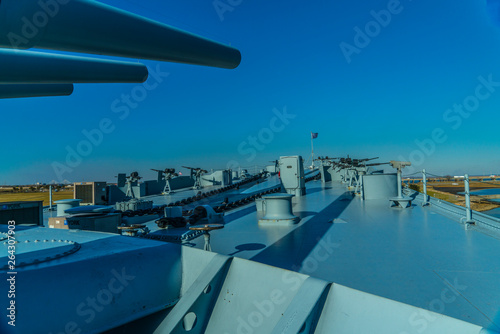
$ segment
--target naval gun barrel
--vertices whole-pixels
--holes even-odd
[[[237,67],[241,60],[241,54],[237,49],[172,27],[95,1],[85,0],[1,0],[0,5],[0,47],[23,49],[36,48],[114,56],[174,62],[218,67],[231,69]]]
[[[147,79],[148,73],[146,66],[141,64],[119,61],[106,60],[76,56],[72,56],[17,50],[0,49],[0,84],[31,84],[54,83],[102,83],[119,82],[128,83],[143,82]]]
[[[11,98],[43,97],[44,96],[68,96],[72,94],[74,88],[72,84],[0,84],[0,99]]]

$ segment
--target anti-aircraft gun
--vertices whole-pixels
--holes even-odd
[[[182,167],[190,170],[191,172],[191,177],[193,177],[195,181],[194,184],[193,189],[197,190],[200,189],[201,189],[201,176],[206,173],[208,173],[208,171],[198,167],[196,168],[192,167],[182,166]]]
[[[136,171],[135,171],[130,174],[130,175],[126,177],[126,186],[127,184],[126,196],[133,199],[135,196],[133,191],[132,186],[138,182],[142,177],[140,177],[138,172]]]
[[[173,191],[170,185],[170,180],[178,176],[178,173],[176,173],[174,168],[165,168],[164,170],[150,169],[152,170],[162,174],[163,176],[163,180],[165,180],[165,185],[163,190],[163,194],[168,194],[166,195],[173,193]]]
[[[373,160],[378,159],[378,157],[356,159],[358,158],[351,158],[349,155],[346,157],[335,158],[339,161],[333,161],[332,164],[337,171],[343,170],[346,172],[342,176],[343,181],[349,183],[349,187],[353,187],[354,183],[356,184],[357,191],[360,187],[360,175],[366,174],[369,166],[374,166],[377,164],[367,164],[366,162]]]

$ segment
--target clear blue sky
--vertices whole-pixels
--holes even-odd
[[[500,157],[498,127],[500,116],[500,29],[489,17],[497,17],[493,0],[487,12],[486,1],[468,0],[459,1],[403,0],[398,4],[393,0],[354,1],[350,0],[284,1],[241,0],[220,16],[211,1],[193,0],[178,1],[158,0],[105,0],[104,2],[236,47],[242,52],[242,64],[234,70],[147,61],[143,63],[169,75],[122,119],[112,104],[124,94],[130,94],[137,84],[76,85],[71,97],[0,100],[3,116],[0,137],[3,143],[0,164],[0,184],[24,184],[64,179],[71,181],[112,181],[117,173],[137,170],[148,179],[155,177],[149,169],[189,165],[210,168],[224,168],[229,163],[244,166],[263,165],[282,155],[300,154],[306,157],[310,154],[310,131],[318,132],[319,136],[314,142],[316,155],[365,157],[380,156],[382,160],[412,159],[415,165],[436,174],[461,174],[500,173]],[[104,135],[101,142],[71,170],[57,175],[53,167],[55,162],[65,165],[69,147],[75,150],[86,137],[81,131],[98,128],[101,119],[112,120],[113,131]],[[473,111],[454,112],[452,106],[464,103]],[[290,115],[285,121],[273,119],[284,110]],[[257,143],[252,144],[249,136],[257,137]]]

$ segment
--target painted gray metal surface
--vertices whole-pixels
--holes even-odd
[[[0,203],[0,224],[8,224],[8,220],[14,220],[21,221],[25,224],[30,225],[43,225],[44,221],[43,216],[43,201],[16,201],[12,202],[4,202]]]
[[[193,248],[203,248],[203,237],[185,242],[181,258],[183,270],[179,305],[185,305],[167,315],[162,310],[156,313],[161,319],[155,322],[145,321],[139,327],[143,333],[153,333],[163,322],[165,332],[179,329],[184,332],[182,318],[191,307],[197,307],[198,323],[192,330],[211,333],[235,332],[250,328],[254,333],[283,332],[295,333],[301,322],[306,322],[306,332],[377,333],[398,330],[409,333],[430,332],[447,332],[445,328],[458,328],[456,332],[479,333],[480,326],[498,330],[498,312],[500,308],[500,288],[496,288],[500,277],[497,255],[500,251],[500,244],[497,238],[483,231],[481,222],[469,230],[465,230],[459,219],[465,216],[465,209],[431,199],[431,206],[418,206],[421,196],[410,192],[404,195],[414,197],[417,204],[408,209],[389,209],[387,199],[365,201],[346,190],[346,186],[335,181],[323,185],[318,180],[307,183],[307,195],[293,200],[294,214],[302,218],[299,224],[291,226],[259,226],[255,203],[227,213],[225,217],[225,228],[212,232],[211,242],[214,253],[207,253]],[[271,293],[278,302],[286,298],[286,306],[281,313],[277,312],[261,321],[258,315],[249,316],[258,308],[254,302],[268,310]],[[232,260],[228,267],[205,268],[215,257],[217,253],[252,260],[263,264],[237,260]],[[208,297],[204,291],[210,277],[217,277],[224,288]],[[174,194],[178,198],[192,196],[193,190]],[[278,268],[290,270],[286,282],[281,280],[282,271]],[[86,254],[98,258],[107,252],[105,247],[99,252]],[[500,228],[500,221],[482,219],[487,223]],[[149,197],[156,203],[162,202],[166,196]],[[163,279],[149,285],[158,287],[168,282]],[[175,321],[162,321],[166,316],[180,318]],[[276,310],[281,310],[282,304],[272,303]],[[204,270],[212,270],[213,275],[203,275]],[[296,290],[288,291],[286,287],[297,286]],[[465,321],[471,324],[461,323],[448,317]],[[143,257],[143,266],[151,262]],[[277,295],[276,289],[281,289],[284,295]],[[163,253],[156,252],[151,261]],[[427,311],[432,311],[448,316],[444,317]],[[476,219],[481,217],[474,212],[472,216]],[[115,247],[113,240],[107,247]],[[187,294],[193,285],[194,292]]]
[[[196,324],[192,333],[204,333],[207,324],[210,318],[215,301],[214,294],[219,290],[229,263],[230,259],[220,255],[215,255],[212,259],[196,276],[192,276],[195,280],[183,295],[183,298],[162,322],[154,332],[154,334],[166,333],[185,332],[183,321],[185,316],[189,312],[194,312],[197,317]],[[183,276],[191,276],[188,271],[183,270]]]
[[[0,4],[0,47],[17,49],[13,50],[0,49],[0,99],[11,98],[50,96],[67,96],[73,93],[73,83],[141,83],[147,79],[148,73],[146,66],[140,64],[35,52],[27,52],[19,49],[39,48],[64,51],[88,53],[166,61],[230,68],[236,68],[241,60],[241,53],[234,48],[209,40],[146,18],[93,1],[81,0],[62,1],[12,0],[2,0]],[[87,20],[92,17],[92,24]]]
[[[422,205],[428,205],[429,197],[427,191],[427,184],[426,171],[424,168],[422,172],[423,191],[423,196]]]
[[[347,240],[359,238],[359,232],[366,230],[362,235],[374,234],[372,239],[364,238],[362,244],[368,243],[362,248],[347,249],[338,256],[348,255],[345,260],[332,267],[327,261],[323,262],[317,261],[323,259],[325,251],[334,251],[338,245],[331,239],[331,235],[324,236],[321,232],[322,226],[311,223],[298,235],[294,229],[264,229],[252,224],[258,219],[256,214],[246,213],[243,217],[235,218],[247,209],[238,210],[225,216],[228,224],[224,230],[213,232],[212,245],[215,251],[230,254],[237,252],[238,256],[263,258],[275,265],[281,262],[283,266],[296,257],[304,259],[302,265],[292,263],[287,267],[297,270],[302,270],[306,273],[321,273],[325,278],[334,277],[339,274],[334,268],[342,268],[343,274],[340,278],[348,285],[355,281],[356,286],[395,299],[429,309],[435,309],[458,318],[465,315],[464,321],[473,318],[473,322],[482,319],[483,325],[492,323],[498,308],[498,291],[487,294],[485,300],[480,302],[480,310],[489,304],[486,318],[475,310],[476,306],[468,304],[467,300],[482,290],[491,292],[488,284],[479,284],[474,280],[468,282],[466,290],[470,291],[473,285],[475,290],[469,294],[460,295],[463,291],[462,275],[455,280],[452,276],[443,278],[425,275],[417,268],[425,268],[428,256],[434,257],[444,248],[470,249],[470,244],[456,235],[449,235],[451,230],[461,234],[464,230],[462,226],[453,222],[465,216],[464,208],[456,207],[456,220],[450,210],[445,213],[446,217],[437,216],[434,211],[441,213],[434,204],[431,211],[413,206],[410,212],[394,221],[402,213],[397,210],[389,214],[386,200],[378,201],[360,202],[345,192],[345,186],[333,182],[328,188],[333,186],[336,190],[313,186],[309,192],[313,192],[300,201],[297,199],[293,209],[306,219],[298,227],[306,223],[312,213],[310,209],[317,208],[316,214],[329,202],[334,201],[332,211],[344,212],[343,205],[347,202],[350,215],[332,219],[334,229],[347,226],[354,221],[364,223],[351,231],[354,235],[341,237]],[[422,245],[415,252],[415,245],[402,243],[404,254],[414,253],[413,259],[407,259],[402,262],[393,257],[400,251],[387,245],[397,240],[406,229],[408,233],[418,228],[417,222],[422,222],[425,234],[413,241]],[[485,252],[459,252],[468,257],[475,257],[478,262],[487,264],[495,262],[493,254],[489,259],[483,259],[483,255],[493,253],[498,246],[496,241],[485,243],[490,250]],[[420,281],[426,286],[431,286],[430,290],[406,290],[400,284],[409,281]],[[301,240],[300,235],[307,231],[310,236],[294,247],[286,242],[287,234],[293,234],[293,239]],[[369,282],[359,276],[358,272],[361,267],[375,274],[375,281]],[[378,257],[364,256],[361,260],[359,250],[376,250]],[[447,282],[458,287],[454,290],[458,296],[454,299],[449,293]],[[439,239],[433,239],[429,232],[441,237],[446,236],[446,245],[441,245]],[[475,237],[480,239],[479,244],[485,244],[484,235],[475,233]],[[190,242],[202,248],[202,239],[195,239]],[[460,267],[460,259],[457,264],[453,258],[445,258],[444,263],[450,261]],[[244,239],[237,240],[233,236],[245,234]],[[489,284],[493,285],[495,268],[491,268],[493,277]],[[282,256],[274,257],[268,255],[282,252]],[[331,261],[337,262],[341,260],[332,255]],[[264,249],[255,247],[249,245],[263,245]],[[388,285],[386,281],[390,281],[388,290],[381,288]],[[387,225],[382,231],[378,231],[379,227]],[[428,261],[432,269],[434,261]],[[433,229],[425,228],[432,223]],[[297,254],[296,246],[302,250]],[[405,272],[410,275],[404,279]],[[349,277],[351,272],[357,273]],[[454,206],[449,203],[442,205]],[[324,216],[323,221],[329,221]],[[352,252],[358,256],[352,257]],[[441,299],[443,291],[445,298]]]
[[[107,205],[106,196],[106,190],[107,182],[93,181],[95,182],[77,182],[73,183],[73,198],[78,199],[82,199],[81,205]]]
[[[242,191],[241,193],[244,194],[249,194],[271,188],[277,186],[281,184],[280,177],[279,179],[278,175],[274,175],[259,183],[249,188]]]
[[[483,329],[479,326],[407,305],[302,274],[273,267],[242,259],[214,255],[209,259],[198,251],[190,249],[183,249],[183,263],[202,256],[206,259],[193,271],[183,265],[183,277],[197,277],[183,286],[183,293],[178,303],[155,331],[156,334],[171,333],[260,333],[401,333],[417,332],[436,333],[482,333]],[[192,321],[186,321],[190,316]]]
[[[467,222],[467,209],[463,207],[438,199],[430,197],[428,202],[432,207],[433,212],[438,213],[463,225],[464,229],[471,230],[475,230],[498,239],[500,239],[500,219],[489,215],[486,213],[471,210],[471,216],[474,223],[472,225]],[[424,201],[424,195],[413,191],[408,191],[409,195],[415,198],[416,203],[422,204]]]
[[[131,191],[133,191],[134,197],[139,198],[161,194],[165,188],[165,180],[147,180],[140,184],[134,183],[131,188]],[[119,177],[117,186],[113,185],[108,185],[106,189],[108,197],[108,203],[113,204],[117,202],[125,200],[127,191],[127,185],[120,183],[120,176]],[[194,180],[189,176],[180,176],[169,180],[170,188],[175,191],[194,186]],[[170,196],[174,194],[166,194]],[[126,174],[118,174],[122,175]]]
[[[321,177],[322,182],[324,183],[332,181],[332,177],[333,167],[328,165],[322,165],[318,168],[320,169]]]
[[[19,268],[18,280],[19,294],[18,329],[22,332],[67,332],[69,327],[87,332],[101,332],[164,310],[182,298],[156,330],[160,332],[185,331],[185,313],[195,311],[199,319],[192,332],[220,333],[225,332],[299,332],[303,325],[306,332],[331,333],[389,332],[393,331],[478,333],[482,326],[498,330],[499,290],[500,269],[497,261],[500,250],[498,239],[486,229],[498,229],[498,223],[473,212],[477,225],[467,229],[453,221],[464,213],[451,205],[432,201],[429,207],[413,206],[407,210],[388,209],[386,199],[363,201],[337,182],[321,186],[319,182],[308,185],[307,196],[294,199],[294,211],[302,219],[297,226],[258,226],[258,213],[252,205],[231,212],[225,217],[226,228],[213,232],[212,245],[214,250],[227,256],[197,251],[186,247],[202,247],[202,238],[191,240],[182,249],[178,245],[98,233],[58,231],[39,228],[19,232],[20,254],[50,255],[48,261]],[[232,68],[239,64],[239,51],[211,43],[172,29],[159,29],[157,24],[94,2],[76,0],[60,6],[61,13],[26,45],[82,52],[90,52],[158,59]],[[37,1],[3,0],[0,4],[0,22],[5,32],[20,32],[19,18],[34,13]],[[158,40],[166,36],[148,35],[145,27],[155,27],[154,33],[161,31],[169,36],[183,36],[185,42],[177,43],[182,50],[164,50]],[[93,17],[107,16],[79,37],[73,28],[81,24],[91,7]],[[61,73],[43,74],[43,82],[62,82]],[[102,309],[91,316],[88,298],[96,298]],[[65,239],[83,246],[76,251],[66,254]],[[41,249],[34,246],[36,239],[52,243],[52,247]],[[99,45],[102,34],[112,28],[106,36],[117,41]],[[153,333],[150,321],[141,332]],[[143,24],[142,29],[126,30],[136,23]],[[42,302],[45,309],[59,312],[39,312]],[[0,288],[7,292],[7,283],[2,281]],[[136,41],[130,45],[130,38],[136,36]],[[445,316],[421,310],[437,311]],[[469,322],[464,323],[446,315]],[[121,290],[115,283],[122,282]],[[85,80],[85,73],[78,74]]]
[[[284,190],[288,193],[299,197],[305,195],[305,189],[304,175],[303,160],[301,156],[281,156],[279,162],[281,180]]]
[[[15,47],[20,49],[37,48],[135,58],[167,61],[230,68],[234,68],[239,65],[241,58],[240,52],[233,48],[174,28],[166,25],[95,1],[79,0],[54,1],[51,6],[41,6],[37,0],[1,0],[0,7],[0,46],[7,48]],[[39,25],[40,19],[44,23]]]
[[[263,201],[261,205],[262,205],[264,213],[263,217],[258,220],[259,224],[278,225],[285,225],[297,223],[301,218],[295,216],[292,211],[292,204],[291,202],[294,195],[283,193],[277,193],[275,194],[270,194],[262,197]],[[259,204],[257,201],[256,205],[259,210]]]
[[[43,97],[46,96],[68,96],[73,93],[74,87],[72,84],[0,84],[0,99],[11,98]]]
[[[108,83],[112,82],[133,83],[140,83],[145,81],[149,75],[146,66],[140,64],[128,62],[106,60],[73,56],[52,54],[39,52],[16,50],[0,49],[0,84],[49,84],[72,83]],[[4,4],[1,2],[0,7]]]
[[[470,194],[469,179],[469,175],[467,174],[465,174],[464,179],[465,190],[466,208],[466,223],[470,223],[473,222],[472,219],[472,214],[471,205]]]
[[[18,228],[15,233],[18,241],[16,252],[18,256],[36,251],[42,259],[44,255],[39,247],[54,244],[46,252],[60,244],[57,240],[70,240],[81,245],[80,249],[74,253],[37,264],[17,268],[16,283],[16,296],[17,308],[16,327],[7,326],[5,321],[0,322],[0,333],[56,333],[81,330],[82,333],[98,333],[156,312],[174,304],[179,299],[181,283],[181,251],[179,246],[155,241],[124,237],[103,233],[81,231],[75,232],[43,228],[28,229],[22,230]],[[0,281],[0,288],[8,292],[7,280]],[[1,244],[2,261],[5,260],[6,246]],[[1,270],[3,278],[7,275],[5,270]]]
[[[500,268],[496,259],[500,251],[500,244],[496,238],[480,232],[479,228],[468,230],[456,222],[466,214],[462,207],[462,214],[442,216],[435,206],[423,207],[414,204],[410,209],[389,209],[387,199],[364,201],[346,191],[345,186],[334,182],[323,187],[320,182],[308,184],[308,196],[294,199],[294,213],[303,219],[296,226],[273,228],[257,225],[258,212],[241,209],[225,215],[226,228],[212,234],[212,249],[218,253],[231,254],[302,273],[376,295],[440,313],[485,327],[499,328],[498,316],[500,308],[500,291],[495,282],[500,281]],[[204,245],[203,240],[197,239],[190,241],[200,248]]]
[[[214,171],[214,172],[210,174],[206,174],[202,175],[200,180],[202,188],[203,187],[218,185],[225,186],[233,184],[232,183],[232,171],[230,170],[220,170],[218,171]]]
[[[331,172],[332,181],[343,181],[345,176],[345,169],[342,169],[334,168]]]
[[[63,216],[67,216],[66,210],[79,206],[81,201],[80,199],[66,199],[62,200],[55,201],[56,205],[57,203],[57,215],[61,217]]]
[[[365,293],[339,285],[333,284],[325,304],[322,315],[319,320],[318,327],[315,333],[437,333],[454,333],[458,334],[473,333],[481,333],[483,329],[478,326],[462,321],[447,317],[437,313],[423,310],[387,299]]]
[[[75,215],[73,214],[88,213],[108,213],[110,212],[114,209],[113,206],[97,205],[86,205],[84,206],[79,206],[67,209],[64,211],[65,213]]]
[[[368,200],[375,199],[388,199],[397,196],[398,192],[397,183],[397,173],[389,173],[387,174],[370,174],[362,176],[363,180],[364,199]]]

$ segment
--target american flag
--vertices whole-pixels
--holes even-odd
[[[315,133],[311,132],[311,138],[314,139],[318,137],[318,133]]]

